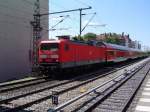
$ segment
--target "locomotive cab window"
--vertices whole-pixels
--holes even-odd
[[[70,50],[69,49],[69,45],[67,44],[65,44],[64,49],[66,51]]]
[[[40,46],[41,50],[50,50],[54,51],[58,50],[59,46],[58,47],[58,43],[45,43],[41,44],[41,48]]]

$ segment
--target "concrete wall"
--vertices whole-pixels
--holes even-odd
[[[35,0],[0,0],[0,82],[13,79],[15,78],[19,78],[23,77],[27,75],[31,72],[31,64],[29,56],[30,45],[32,36],[32,31],[30,23],[31,20],[33,20],[34,4]],[[48,11],[48,0],[40,0],[41,4],[41,13],[44,13]],[[48,16],[46,16],[42,18],[42,25],[46,30],[48,27]],[[42,38],[48,39],[48,34],[46,33],[45,32]]]

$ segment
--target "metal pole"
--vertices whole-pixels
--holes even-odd
[[[41,22],[40,17],[41,17],[40,14],[40,1],[38,0],[36,0],[35,4],[34,17],[34,21],[31,21],[31,25],[33,26],[33,60],[32,71],[35,71],[38,65],[38,42],[40,38],[41,40],[41,29],[42,31],[41,24],[40,20]]]
[[[81,36],[82,30],[81,32],[82,28],[82,9],[78,10],[80,11],[80,28],[79,35],[80,33],[79,37],[81,40]]]
[[[39,15],[40,17],[43,16],[54,14],[66,13],[69,12],[80,11],[80,31],[79,36],[81,36],[82,28],[82,10],[92,9],[91,8],[93,7],[89,7],[85,8],[82,8],[69,10],[62,11],[49,13],[45,13],[41,14],[40,13],[36,13],[33,15],[38,17]]]
[[[96,14],[96,13],[97,12],[93,13],[93,15],[84,27],[81,31],[81,34],[83,30],[84,32],[84,30],[92,20]]]
[[[72,12],[76,11],[83,10],[91,9],[93,7],[89,7],[87,8],[82,8],[70,10],[62,11],[58,12],[46,13],[40,14],[40,16],[44,16],[54,14],[64,13],[68,12]],[[37,16],[37,14],[34,15]]]

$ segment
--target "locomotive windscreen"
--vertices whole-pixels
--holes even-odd
[[[58,50],[59,46],[58,48],[58,43],[44,43],[42,44],[41,45],[41,50]]]

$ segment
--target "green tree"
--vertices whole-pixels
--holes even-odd
[[[78,40],[83,41],[83,37],[78,35],[78,36],[73,37],[72,39],[74,40]]]
[[[115,33],[109,33],[104,35],[106,35],[106,38],[104,40],[105,42],[114,44],[118,44],[119,46],[120,43],[119,36],[121,36]]]
[[[88,33],[84,35],[83,38],[85,40],[95,40],[96,38],[96,34],[92,33]]]
[[[78,40],[78,36],[75,36],[71,39],[75,40]]]

